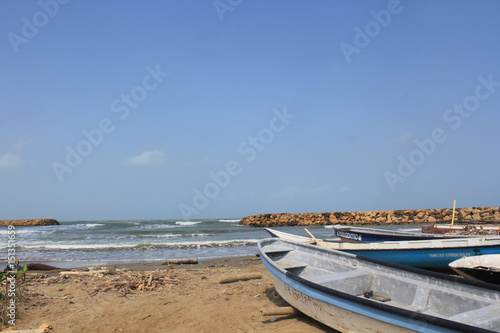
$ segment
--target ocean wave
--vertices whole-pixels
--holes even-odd
[[[89,250],[94,249],[96,250],[120,248],[123,249],[132,246],[125,244],[47,244],[43,245],[41,244],[39,245],[33,245],[21,246],[20,249],[35,249],[58,250]]]
[[[214,236],[214,234],[200,233],[195,233],[191,234],[174,234],[154,235],[139,235],[136,237],[143,238],[174,238],[193,237],[207,237]]]
[[[187,226],[196,225],[202,223],[202,221],[178,221],[174,223],[177,225],[183,226]]]
[[[143,243],[121,244],[56,244],[34,245],[29,245],[20,247],[19,251],[24,249],[29,250],[82,250],[86,251],[99,250],[105,250],[110,251],[115,250],[134,249],[143,250],[161,248],[192,248],[215,247],[232,247],[252,245],[256,244],[258,240],[256,239],[247,239],[245,240],[210,241],[181,241],[165,243]]]
[[[148,224],[146,225],[142,225],[137,229],[163,229],[176,228],[179,226],[164,224]]]
[[[31,229],[20,229],[22,230],[18,229],[20,228],[14,229],[16,235],[25,234],[23,235],[30,234],[37,234],[37,235],[54,233],[56,231],[54,230],[49,230],[51,231],[45,230],[40,230],[39,228],[35,229],[33,229],[35,227],[30,227]],[[0,230],[0,235],[3,235],[12,234],[12,231],[8,231],[7,229],[3,230]]]
[[[75,224],[76,228],[95,228],[105,226],[105,224],[99,223],[87,223],[85,224]]]
[[[240,219],[220,219],[219,222],[223,222],[232,223],[240,222],[242,220]]]
[[[180,238],[184,236],[181,234],[171,234],[153,235],[145,234],[141,234],[133,237],[136,238],[134,237],[141,238]]]

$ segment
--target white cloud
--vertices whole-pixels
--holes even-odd
[[[154,150],[152,151],[146,151],[140,155],[127,159],[125,162],[126,165],[136,166],[151,165],[155,165],[162,164],[166,161],[164,152],[158,150]]]
[[[35,141],[33,140],[29,139],[31,140],[22,140],[18,141],[13,144],[12,149],[16,151],[21,151],[25,147],[29,145]]]
[[[7,168],[14,168],[21,167],[25,164],[21,156],[10,153],[7,153],[0,157],[0,167]]]

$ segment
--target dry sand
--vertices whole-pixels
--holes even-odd
[[[211,260],[195,265],[178,265],[142,264],[115,266],[109,266],[113,274],[74,276],[62,279],[59,272],[28,272],[24,286],[26,290],[26,301],[17,305],[17,329],[30,329],[37,328],[43,323],[49,323],[53,328],[51,332],[254,332],[333,332],[329,328],[304,315],[267,317],[261,314],[262,309],[287,305],[276,293],[272,285],[271,275],[257,257],[240,257]],[[219,278],[229,275],[260,272],[263,278],[224,284],[219,284]],[[120,281],[140,281],[142,278],[147,289],[138,291],[120,287]],[[149,284],[151,274],[154,278]]]

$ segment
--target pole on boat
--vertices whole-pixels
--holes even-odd
[[[454,225],[455,207],[456,205],[456,200],[454,200],[453,207],[452,218],[451,225]]]
[[[306,227],[305,230],[312,238],[313,238],[317,245],[318,244],[319,246],[319,243],[317,239],[315,237],[311,232],[310,233]]]

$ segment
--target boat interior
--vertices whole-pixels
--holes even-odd
[[[265,253],[275,264],[285,270],[311,282],[339,292],[408,310],[485,328],[500,328],[500,295],[486,295],[481,291],[466,286],[459,286],[451,281],[437,281],[423,275],[402,271],[370,262],[358,261],[353,255],[323,256],[313,252],[307,254],[286,246],[277,246],[266,249]]]

